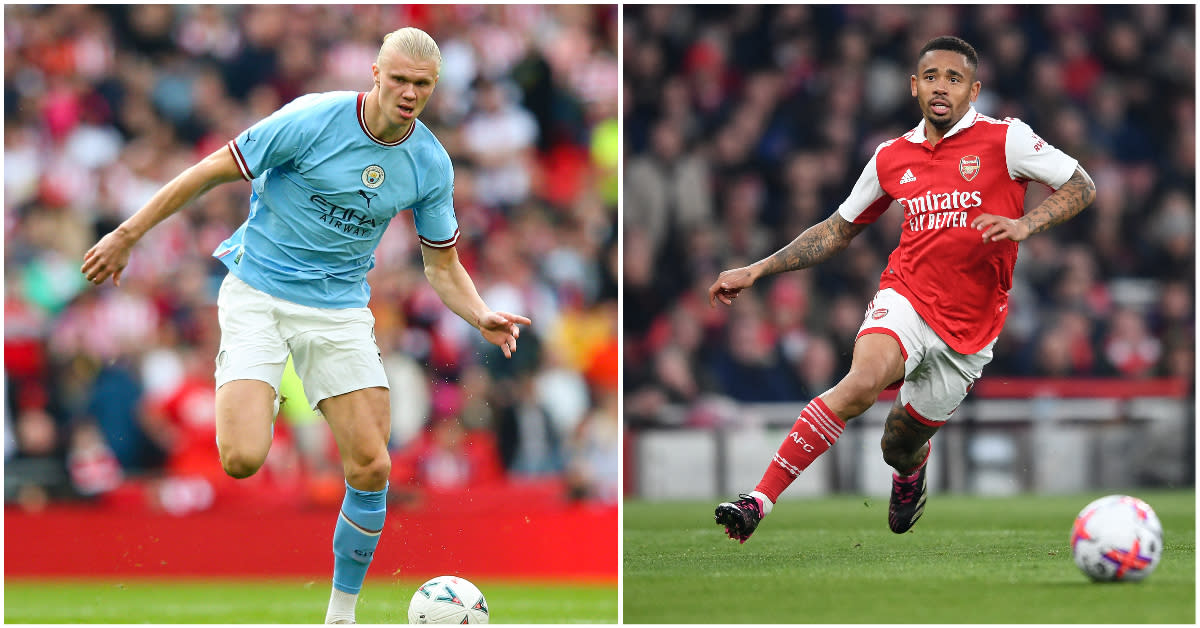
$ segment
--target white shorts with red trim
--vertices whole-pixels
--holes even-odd
[[[221,336],[215,371],[216,388],[236,379],[252,379],[267,382],[278,392],[289,352],[293,355],[295,369],[302,382],[305,394],[315,411],[318,402],[326,398],[370,387],[389,387],[373,332],[375,320],[369,308],[328,309],[305,306],[271,296],[250,286],[231,273],[223,281],[218,294],[218,314]]]
[[[923,320],[906,298],[891,288],[879,291],[868,306],[863,323],[856,337],[878,333],[889,335],[898,341],[905,363],[905,378],[891,387],[899,386],[900,401],[917,421],[933,426],[940,426],[950,417],[982,374],[982,370],[992,359],[995,339],[979,352],[967,355],[953,351]]]

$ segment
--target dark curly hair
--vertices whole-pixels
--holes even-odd
[[[977,71],[978,65],[978,56],[973,46],[961,38],[954,36],[939,36],[927,42],[921,49],[917,58],[918,60],[928,52],[934,50],[942,50],[960,53],[964,55],[973,72]]]

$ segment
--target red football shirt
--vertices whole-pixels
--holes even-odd
[[[970,226],[974,218],[983,212],[1016,219],[1024,215],[1024,197],[1028,181],[1038,181],[1057,190],[1072,176],[1078,162],[1044,141],[1019,119],[994,120],[971,109],[935,147],[926,140],[924,120],[904,136],[880,144],[846,200],[837,211],[848,221],[861,224],[874,222],[888,208],[897,203],[905,214],[901,237],[881,276],[880,289],[892,288],[906,297],[931,328],[954,350],[967,355],[982,350],[998,336],[1006,317],[1014,264],[1018,256],[1016,241],[983,242],[981,233]]]

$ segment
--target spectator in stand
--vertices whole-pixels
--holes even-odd
[[[624,229],[645,233],[653,256],[662,251],[672,230],[685,232],[698,225],[711,223],[714,218],[707,162],[695,152],[685,152],[685,138],[673,120],[661,119],[652,127],[649,152],[632,157],[627,165],[624,195],[626,206],[639,207],[638,211],[624,214]]]
[[[827,336],[815,336],[806,342],[802,353],[791,362],[798,391],[805,397],[815,397],[833,386],[841,372],[838,367],[839,363],[836,346]]]
[[[737,312],[730,322],[729,333],[725,347],[712,356],[708,365],[721,392],[736,400],[746,402],[780,402],[794,399],[795,393],[791,386],[791,378],[776,346],[774,330],[759,311],[754,307],[747,307],[745,313]]]
[[[63,497],[70,494],[71,487],[62,456],[62,439],[53,419],[46,410],[45,395],[36,389],[29,390],[16,401],[17,409],[14,425],[10,427],[6,421],[6,433],[11,433],[14,438],[13,452],[5,457],[5,501],[14,501],[27,510],[39,510],[45,507],[50,497]]]
[[[417,456],[415,481],[418,485],[431,490],[465,490],[483,487],[500,480],[503,476],[495,450],[494,441],[487,432],[468,433],[457,416],[442,416],[434,420],[428,441]]]
[[[462,404],[461,391],[451,385],[438,386],[435,394],[434,415],[420,435],[403,450],[394,454],[393,478],[396,486],[408,491],[407,499],[419,499],[426,492],[462,492],[490,486],[503,481],[504,475],[497,451],[494,436],[486,430],[466,428],[460,418]]]
[[[616,504],[620,498],[620,488],[618,482],[618,453],[620,445],[620,424],[618,416],[616,386],[601,385],[595,390],[600,401],[576,427],[568,445],[567,477],[569,494],[576,500],[590,499],[607,504]]]
[[[75,425],[71,435],[71,441],[66,461],[72,485],[76,492],[83,497],[94,497],[101,496],[118,488],[124,480],[124,474],[115,456],[107,444],[104,436],[95,424],[90,422],[80,422]]]
[[[165,453],[143,429],[141,414],[141,405],[143,398],[143,389],[130,360],[126,357],[102,366],[93,383],[87,408],[87,414],[100,428],[123,470],[129,473],[145,472],[162,466],[166,458]]]
[[[1113,372],[1122,378],[1135,379],[1147,377],[1155,373],[1155,367],[1159,364],[1163,354],[1161,341],[1149,333],[1145,319],[1137,312],[1129,308],[1120,308],[1110,320],[1110,328],[1104,340],[1103,352],[1106,363]]]
[[[212,419],[215,414],[214,384],[208,352],[202,353],[203,349],[189,351],[184,357],[185,371],[177,383],[146,402],[146,407],[141,416],[145,432],[168,456],[163,471],[172,476],[194,476],[211,481],[223,481],[224,472],[214,461],[219,460],[215,425]]]
[[[521,204],[528,198],[532,184],[532,153],[539,131],[536,119],[525,108],[514,102],[507,86],[498,82],[484,79],[476,87],[477,110],[468,116],[462,128],[463,148],[476,169],[477,189],[481,201],[486,204],[513,207]]]
[[[1179,281],[1169,281],[1165,285],[1158,302],[1152,311],[1150,319],[1153,334],[1163,341],[1165,350],[1169,352],[1178,347],[1190,346],[1194,344],[1195,332],[1194,298],[1192,287]]]
[[[499,388],[503,391],[498,397],[497,438],[501,461],[511,476],[526,478],[558,474],[564,470],[563,435],[559,431],[549,411],[538,402],[532,374],[526,372],[519,372]]]
[[[1093,340],[1093,326],[1091,320],[1081,311],[1065,310],[1058,313],[1053,324],[1047,327],[1037,345],[1035,373],[1046,376],[1083,376],[1098,373],[1096,349]]]

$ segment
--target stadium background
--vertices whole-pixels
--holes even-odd
[[[890,211],[834,260],[809,270],[772,277],[743,294],[734,307],[709,308],[706,290],[720,271],[764,258],[831,213],[845,197],[878,143],[909,131],[921,116],[909,94],[908,77],[920,46],[934,35],[954,33],[973,43],[980,55],[978,111],[990,116],[1021,118],[1049,142],[1080,160],[1098,185],[1098,201],[1076,219],[1023,243],[1015,273],[1011,314],[984,377],[947,427],[935,439],[930,481],[934,490],[975,494],[1064,493],[1125,487],[1192,487],[1194,482],[1195,12],[1192,6],[1047,5],[790,6],[625,6],[623,101],[623,404],[626,499],[724,498],[752,486],[804,403],[836,382],[848,369],[853,338],[900,230],[899,211]],[[890,398],[883,399],[784,495],[785,499],[842,492],[886,495],[890,483],[877,444]],[[1027,207],[1049,194],[1042,185],[1031,185]]]
[[[152,231],[135,249],[120,288],[88,286],[77,271],[86,248],[136,210],[166,181],[259,119],[305,92],[370,89],[370,68],[383,35],[403,25],[421,26],[439,42],[444,57],[440,83],[423,117],[456,163],[455,203],[462,233],[457,249],[489,306],[531,316],[515,358],[509,362],[443,307],[423,277],[411,216],[403,212],[385,234],[370,279],[377,334],[393,389],[392,473],[388,527],[371,575],[422,580],[439,572],[617,582],[617,480],[617,11],[615,6],[10,6],[5,6],[4,155],[5,575],[329,575],[329,538],[343,483],[326,426],[308,412],[293,381],[266,467],[250,480],[235,482],[220,473],[212,432],[212,362],[218,337],[214,297],[225,270],[209,254],[246,216],[249,185],[220,186]]]

